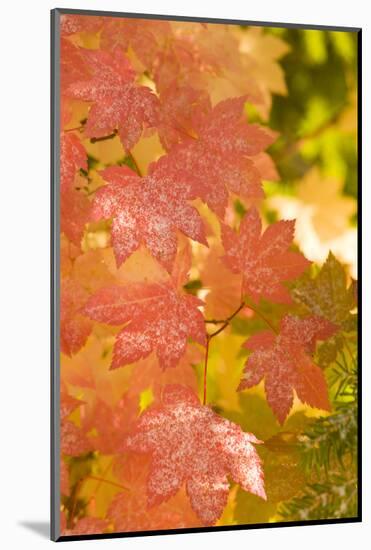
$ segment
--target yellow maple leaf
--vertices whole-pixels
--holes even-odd
[[[295,241],[309,260],[321,263],[325,261],[330,250],[337,256],[339,260],[348,265],[352,276],[356,278],[357,260],[356,256],[357,250],[357,229],[350,225],[350,219],[356,212],[356,202],[353,198],[342,195],[342,182],[334,178],[323,177],[317,168],[312,168],[297,186],[297,192],[295,197],[291,197],[279,195],[272,197],[267,201],[270,207],[279,212],[281,217],[287,219],[296,219]]]

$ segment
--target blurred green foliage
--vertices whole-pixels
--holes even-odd
[[[274,95],[269,125],[280,133],[280,137],[272,147],[271,152],[283,181],[292,183],[303,177],[313,165],[319,166],[324,175],[336,177],[344,182],[344,193],[357,197],[356,99],[357,73],[357,33],[334,31],[323,31],[295,29],[269,29],[268,32],[280,36],[290,47],[290,51],[280,62],[284,71],[288,92],[287,96]]]

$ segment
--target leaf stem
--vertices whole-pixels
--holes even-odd
[[[255,306],[254,306],[249,303],[250,304],[246,304],[246,307],[250,309],[256,313],[271,329],[271,330],[277,334],[278,334],[278,331],[271,321]]]
[[[102,473],[101,478],[97,484],[93,493],[93,498],[96,495],[105,477],[112,466],[113,462],[114,459],[112,458],[109,462],[104,469]]]
[[[86,477],[85,476],[84,480],[92,480],[97,481],[101,484],[102,483],[106,483],[124,490],[127,491],[129,491],[130,490],[126,487],[120,484],[113,481],[107,480],[107,479],[95,476],[90,476],[90,475]],[[96,491],[94,494],[95,495]]]
[[[68,522],[69,527],[72,528],[73,526],[77,503],[79,493],[84,483],[89,480],[97,481],[98,483],[93,494],[92,499],[97,494],[98,489],[102,483],[105,483],[121,489],[122,490],[130,492],[130,489],[120,484],[113,481],[108,480],[102,477],[99,477],[90,475],[80,479],[75,486],[72,501],[71,511],[69,515]]]
[[[142,177],[142,173],[135,158],[131,152],[130,150],[127,154],[128,158],[129,157],[133,164],[135,168],[135,170],[140,177]]]
[[[111,139],[115,137],[118,133],[117,129],[116,131],[115,129],[112,133],[106,136],[98,137],[92,137],[90,140],[90,142],[94,144],[94,143]]]
[[[245,302],[242,302],[239,306],[228,318],[223,321],[216,321],[219,323],[223,323],[221,327],[212,333],[207,335],[205,358],[204,369],[204,378],[203,399],[203,404],[206,405],[207,391],[207,372],[209,352],[209,347],[211,339],[220,333],[229,325],[231,320],[242,310],[245,305]]]
[[[209,353],[210,340],[222,332],[238,314],[244,307],[247,307],[253,311],[263,320],[264,320],[274,333],[278,334],[278,331],[268,318],[266,318],[264,314],[261,313],[257,307],[246,303],[243,299],[241,303],[238,307],[231,315],[224,320],[215,319],[205,320],[205,324],[222,324],[219,328],[210,334],[207,334],[206,339],[207,337],[204,368],[203,391],[203,405],[206,405],[207,387],[207,372]]]
[[[66,133],[76,131],[77,131],[81,132],[84,128],[84,125],[83,125],[76,127],[63,130],[65,134]]]
[[[207,372],[208,360],[209,350],[210,336],[208,335],[207,334],[206,339],[207,339],[206,344],[205,358],[204,369],[203,391],[203,405],[206,405],[207,391]]]
[[[78,496],[81,486],[83,482],[83,479],[80,479],[76,484],[74,488],[72,499],[72,504],[70,512],[68,516],[68,527],[71,528],[73,527],[74,518],[77,504]]]
[[[223,323],[221,327],[214,332],[209,335],[210,339],[214,337],[224,330],[230,323],[231,321],[246,305],[244,301],[242,301],[242,302],[239,306]]]

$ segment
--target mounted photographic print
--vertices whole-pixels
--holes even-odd
[[[361,136],[359,111],[361,38],[360,29],[56,9],[52,11],[52,539],[65,540],[360,521],[359,352],[358,225],[360,162],[358,150]]]

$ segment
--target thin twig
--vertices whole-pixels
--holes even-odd
[[[89,480],[93,480],[97,481],[101,483],[106,483],[124,490],[126,491],[130,491],[128,488],[118,483],[99,477],[95,476],[89,476],[91,475],[84,477],[84,481]]]
[[[97,484],[93,493],[93,498],[95,497],[103,481],[102,481],[105,477],[112,466],[114,458],[111,458],[110,460],[104,469],[102,473],[101,478]]]
[[[140,169],[135,158],[131,152],[129,151],[127,154],[127,155],[131,160],[134,165],[135,169],[135,170],[140,177],[142,177],[142,174]]]
[[[204,373],[204,379],[203,398],[203,405],[206,405],[207,387],[207,373],[208,359],[209,349],[210,337],[211,336],[207,335],[206,349],[205,354]]]
[[[203,404],[206,405],[207,387],[207,372],[208,362],[209,350],[210,340],[224,330],[230,323],[233,318],[242,310],[246,303],[242,302],[239,306],[228,318],[224,320],[222,325],[219,329],[212,333],[206,336],[207,340],[206,345],[205,359],[204,368],[204,387],[203,400]]]
[[[94,144],[94,143],[103,141],[111,139],[113,139],[118,133],[117,129],[116,131],[115,129],[112,133],[106,136],[98,137],[92,137],[90,140],[90,142]]]
[[[276,328],[272,323],[257,307],[252,305],[249,303],[250,304],[246,304],[246,307],[250,309],[256,313],[276,334],[278,334],[278,330]]]
[[[210,339],[214,337],[224,330],[230,323],[233,318],[246,306],[245,302],[242,302],[236,310],[226,319],[221,327],[217,330],[209,335]]]
[[[253,311],[264,320],[271,329],[278,335],[278,331],[268,318],[260,312],[258,308],[249,304],[242,300],[238,308],[228,317],[224,320],[212,319],[206,319],[204,323],[211,324],[221,324],[221,326],[215,331],[207,335],[204,369],[204,387],[203,404],[206,405],[207,383],[207,372],[210,340],[222,332],[238,314],[244,307],[247,307]]]
[[[84,127],[82,124],[81,126],[67,129],[64,130],[65,133],[69,132],[78,131],[80,132],[83,131]]]

